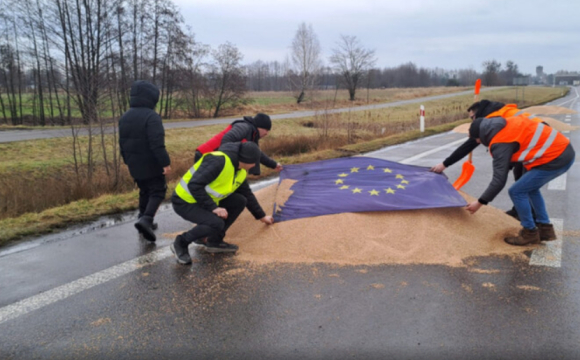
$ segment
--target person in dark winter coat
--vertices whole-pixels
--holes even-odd
[[[506,242],[512,245],[521,245],[536,244],[542,241],[549,241],[557,238],[549,217],[540,189],[550,181],[565,173],[574,164],[575,152],[569,139],[554,129],[538,121],[534,121],[525,115],[517,115],[506,120],[502,116],[487,118],[476,118],[470,126],[469,137],[489,148],[489,152],[493,159],[493,177],[488,187],[478,200],[469,203],[466,209],[472,214],[493,200],[506,184],[510,164],[514,162],[522,162],[527,171],[509,188],[508,193],[514,204],[519,215],[522,228],[518,236],[505,238]],[[536,213],[536,219],[532,215],[532,207]]]
[[[161,118],[154,110],[159,98],[159,90],[154,84],[141,80],[132,84],[130,95],[130,109],[119,119],[119,140],[121,155],[139,189],[139,220],[134,225],[147,241],[155,241],[156,237],[153,231],[157,227],[153,220],[155,214],[165,197],[167,188],[165,176],[171,172],[170,159],[165,146],[165,134]]]
[[[201,246],[203,250],[213,253],[222,252],[237,252],[238,246],[223,241],[227,231],[246,207],[254,217],[265,224],[270,225],[274,223],[273,216],[267,216],[254,195],[246,179],[247,172],[259,160],[261,152],[256,144],[252,142],[225,143],[217,151],[205,154],[183,177],[174,192],[171,199],[175,212],[186,220],[196,224],[193,228],[177,236],[170,248],[175,255],[178,263],[186,265],[191,263],[191,259],[188,249],[189,244],[194,243]]]
[[[271,130],[272,126],[271,118],[267,115],[259,112],[255,117],[246,116],[240,120],[236,120],[221,132],[217,134],[211,139],[197,148],[195,155],[194,162],[197,162],[203,154],[216,150],[223,144],[234,142],[241,142],[250,141],[256,143],[259,147],[259,139],[266,137]],[[260,164],[280,172],[284,166],[270,158],[261,151],[260,159],[256,162],[256,166],[251,169],[248,173],[252,175],[260,175]]]

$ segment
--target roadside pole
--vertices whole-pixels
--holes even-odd
[[[425,128],[425,112],[424,105],[420,105],[420,132],[424,132]]]

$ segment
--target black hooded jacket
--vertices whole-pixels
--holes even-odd
[[[447,158],[443,162],[444,166],[448,167],[454,164],[466,156],[476,148],[479,144],[473,138],[469,138],[461,145]],[[483,118],[496,111],[500,110],[506,104],[499,102],[494,102],[486,100],[481,100],[479,108],[475,114],[475,118]]]
[[[241,120],[237,120],[232,123],[232,128],[223,136],[221,144],[237,142],[244,140],[253,142],[259,145],[260,135],[257,127],[252,117],[246,116]],[[260,175],[260,163],[267,167],[274,169],[277,165],[277,163],[262,152],[259,161],[254,168],[249,171],[249,174],[256,175]]]
[[[130,171],[131,176],[135,179],[148,179],[163,175],[163,168],[170,165],[170,159],[165,146],[165,135],[161,118],[154,110],[159,98],[159,91],[155,85],[145,81],[135,81],[131,88],[130,109],[119,119],[119,142],[121,154]]]
[[[208,194],[205,187],[217,178],[223,169],[226,163],[224,157],[220,156],[215,156],[210,153],[205,155],[203,161],[193,175],[188,184],[188,188],[191,194],[196,200],[198,204],[209,211],[215,210],[218,206]],[[235,192],[244,196],[247,200],[246,207],[254,217],[256,219],[261,219],[266,215],[252,191],[246,179]],[[230,158],[235,169],[238,169],[239,163],[238,156],[240,149],[241,142],[228,143],[221,146],[218,150],[223,152]],[[185,202],[174,193],[171,201],[181,202]]]

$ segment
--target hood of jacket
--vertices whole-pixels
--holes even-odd
[[[238,155],[240,150],[241,143],[239,142],[235,142],[233,143],[226,143],[220,146],[218,150],[224,153],[229,157],[232,162],[233,165],[236,170],[238,169],[239,163]]]
[[[142,80],[138,80],[133,83],[131,88],[130,97],[130,107],[140,107],[145,108],[154,109],[159,99],[160,92],[158,88],[153,84],[149,82]]]
[[[500,102],[496,102],[487,100],[481,100],[480,102],[480,106],[475,115],[475,118],[485,117],[494,112],[500,110],[503,106],[504,108],[505,104]]]
[[[488,147],[493,137],[506,126],[507,123],[505,119],[501,117],[495,117],[491,118],[486,118],[482,119],[480,126],[480,140],[482,144]]]

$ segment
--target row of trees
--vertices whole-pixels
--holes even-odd
[[[114,119],[127,109],[130,84],[137,79],[147,79],[158,85],[162,93],[158,110],[164,118],[218,116],[225,106],[235,106],[244,100],[245,92],[249,90],[293,90],[297,103],[304,102],[308,90],[343,87],[348,90],[351,101],[355,99],[357,88],[410,87],[452,85],[471,85],[479,75],[473,70],[448,71],[419,68],[410,62],[393,68],[377,69],[374,50],[366,48],[357,37],[342,35],[325,64],[318,39],[311,25],[301,23],[292,42],[290,52],[284,62],[256,62],[246,66],[242,65],[243,56],[234,44],[226,43],[214,49],[195,40],[195,36],[186,26],[178,10],[171,0],[8,0],[0,12],[0,114],[4,123],[18,125],[26,122],[38,125],[82,123],[87,124],[101,124],[104,119]],[[501,65],[494,61],[486,65],[485,85],[496,85],[513,78],[513,66],[509,69],[510,75],[502,78]]]
[[[201,116],[209,113],[217,115],[225,103],[238,101],[246,86],[241,64],[242,55],[234,45],[226,43],[215,49],[195,41],[194,34],[187,29],[178,10],[170,0],[22,0],[11,2],[0,10],[0,98],[1,116],[5,123],[20,125],[27,117],[33,119],[35,124],[69,124],[81,119],[84,124],[97,124],[101,117],[115,118],[128,108],[128,90],[135,79],[147,79],[158,85],[162,94],[158,109],[163,116]]]

